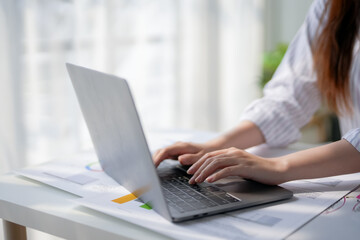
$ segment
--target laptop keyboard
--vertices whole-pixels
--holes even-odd
[[[169,206],[175,209],[181,213],[213,207],[237,202],[241,201],[233,197],[222,190],[213,186],[208,186],[192,185],[188,183],[189,179],[187,176],[179,175],[174,175],[174,176],[163,178],[161,179],[161,183],[166,200]]]

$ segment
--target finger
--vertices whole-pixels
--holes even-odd
[[[242,172],[241,170],[241,166],[237,165],[235,166],[231,166],[224,168],[221,170],[217,172],[206,178],[206,181],[210,183],[214,182],[226,177],[232,176],[236,176],[245,177]]]
[[[201,158],[203,154],[204,153],[200,152],[196,154],[184,154],[178,157],[179,162],[183,165],[191,165],[193,164]]]
[[[200,183],[204,181],[205,181],[205,179],[217,171],[217,170],[232,166],[236,165],[237,163],[236,159],[235,159],[231,157],[218,157],[218,156],[214,159],[202,169],[199,175],[195,178],[195,182]],[[204,163],[203,167],[205,165]]]
[[[153,159],[153,161],[156,167],[165,159],[167,158],[166,153],[166,149],[161,149],[157,151],[157,153]]]
[[[174,151],[178,146],[178,144],[172,144],[174,145],[170,145],[160,149],[156,152],[156,155],[154,159],[156,162],[160,160],[167,159],[165,158],[170,158]]]
[[[158,154],[154,159],[155,166],[158,166],[163,160],[168,159],[172,159],[176,160],[178,158],[178,154],[177,154],[176,150],[165,148],[166,149],[161,149]]]
[[[207,153],[200,158],[197,162],[192,165],[193,166],[189,168],[187,172],[189,174],[194,174],[199,168],[207,159],[218,155],[221,154],[225,153],[228,150],[226,149],[221,149],[223,150],[219,150]]]
[[[181,155],[187,153],[195,153],[197,149],[193,146],[191,144],[180,142],[178,142],[168,147],[161,149],[157,155],[154,160],[155,165],[158,166],[163,160],[168,159],[177,159],[179,155]]]
[[[159,153],[161,149],[159,149],[155,151],[152,155],[152,156],[153,162],[155,158],[156,160],[158,153],[159,155]]]
[[[222,161],[217,159],[219,159],[227,157],[226,153],[224,154],[220,154],[216,156],[211,157],[206,159],[196,171],[192,177],[191,177],[189,182],[193,184],[197,182],[196,180],[208,165],[212,163],[214,161]]]

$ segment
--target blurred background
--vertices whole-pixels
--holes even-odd
[[[120,0],[0,0],[0,174],[6,173],[12,169],[40,163],[61,155],[65,155],[91,148],[91,142],[65,67],[66,61],[126,78],[130,83],[146,132],[174,129],[193,129],[209,131],[225,131],[236,124],[243,109],[252,101],[261,96],[263,84],[268,81],[306,15],[312,0]],[[322,110],[309,126],[305,127],[302,141],[313,143],[332,140],[337,125],[329,124],[337,121],[329,116],[326,110]]]

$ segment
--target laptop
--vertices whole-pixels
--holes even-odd
[[[97,155],[100,163],[106,174],[107,174],[166,219],[173,222],[178,222],[257,205],[287,199],[293,196],[292,192],[278,186],[271,186],[237,178],[233,179],[225,179],[212,184],[206,182],[194,185],[187,184],[190,177],[186,171],[172,164],[155,168],[152,160],[152,156],[147,143],[129,86],[126,80],[115,76],[67,63],[67,69],[71,79]]]

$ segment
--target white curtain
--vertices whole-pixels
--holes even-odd
[[[11,1],[0,1],[0,34],[1,38],[0,45],[0,127],[0,174],[10,169],[19,167],[24,165],[25,155],[24,133],[23,110],[22,102],[23,98],[22,90],[18,87],[21,85],[20,56],[20,33],[19,28],[20,22],[17,18],[18,14],[15,2]]]
[[[259,95],[257,81],[260,75],[261,54],[263,47],[263,0],[124,0],[0,0],[0,77],[1,81],[0,130],[0,172],[45,161],[60,155],[69,154],[92,146],[65,68],[65,62],[70,62],[121,76],[129,80],[146,131],[162,129],[182,128],[219,131],[229,128],[236,123],[241,112],[247,104]]]
[[[188,128],[220,131],[234,126],[246,105],[259,96],[259,89],[257,83],[261,73],[261,56],[263,48],[263,22],[264,2],[260,0],[204,0],[198,1],[184,0],[179,2],[177,41],[177,81],[176,100],[179,107],[176,116],[176,125]]]
[[[65,68],[65,62],[70,62],[121,76],[129,80],[146,131],[155,131],[161,129],[194,129],[218,131],[229,128],[235,124],[243,108],[258,95],[257,80],[260,74],[260,58],[263,46],[263,0],[87,0],[0,0],[0,174],[13,169],[35,164],[60,156],[67,155],[91,147],[91,142]],[[44,235],[31,233],[29,239],[41,239]]]

